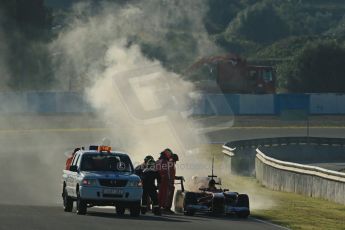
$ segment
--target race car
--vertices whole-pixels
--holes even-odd
[[[193,177],[193,185],[198,185],[208,183],[208,187],[203,186],[199,187],[199,191],[191,192],[193,191],[185,191],[183,186],[184,178],[182,177],[176,177],[176,179],[181,186],[181,190],[178,190],[175,195],[175,211],[184,213],[184,215],[191,216],[195,215],[197,213],[204,213],[212,215],[235,215],[240,218],[247,218],[250,213],[249,203],[249,199],[248,195],[244,194],[240,194],[236,192],[231,192],[227,189],[216,188],[216,185],[221,185],[221,180],[215,176],[212,171],[212,175],[207,177]]]

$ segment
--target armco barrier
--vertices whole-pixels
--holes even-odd
[[[281,161],[267,156],[258,149],[255,161],[255,171],[257,180],[267,187],[273,190],[291,192],[308,196],[320,198],[339,203],[345,205],[345,173],[336,172],[317,167]]]
[[[307,144],[324,145],[345,146],[345,139],[343,138],[336,138],[314,137],[308,137],[302,136],[300,137],[288,137],[266,138],[262,138],[246,140],[242,140],[229,142],[225,143],[223,147],[227,147],[234,150],[236,149],[249,148],[256,148],[262,146],[286,145],[295,144]]]
[[[226,159],[230,164],[231,173],[242,175],[253,175],[255,171],[255,164],[256,150],[258,147],[263,149],[267,148],[272,149],[272,151],[268,151],[272,156],[281,159],[287,159],[296,162],[302,163],[308,162],[309,158],[319,162],[317,163],[328,162],[326,163],[340,161],[345,163],[345,139],[343,138],[305,137],[280,137],[276,138],[264,138],[247,140],[243,140],[228,142],[223,145],[223,152],[226,158],[232,158],[230,159]],[[275,152],[273,148],[281,148],[285,147],[288,149],[298,149],[304,148],[309,151],[295,152],[291,153],[287,150]],[[326,153],[328,157],[324,157]]]

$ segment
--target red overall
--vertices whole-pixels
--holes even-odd
[[[73,159],[74,155],[70,156],[66,161],[66,165],[65,169],[68,170],[69,170]]]
[[[175,184],[176,168],[175,166],[176,162],[171,159],[170,158],[169,165],[169,183],[168,194],[168,198],[167,209],[171,209],[173,201],[174,193],[175,189],[174,182]]]
[[[158,195],[159,206],[163,208],[168,208],[169,196],[170,177],[168,165],[168,161],[166,158],[162,158],[158,160],[156,164],[156,168],[160,175],[161,180],[160,181]]]

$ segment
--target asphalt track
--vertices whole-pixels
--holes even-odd
[[[245,220],[240,220],[236,218],[214,217],[203,216],[187,217],[182,215],[156,216],[150,214],[136,218],[132,218],[127,214],[123,216],[117,216],[114,210],[110,209],[91,208],[86,216],[79,216],[75,213],[64,213],[61,207],[23,206],[16,206],[0,205],[0,228],[5,230],[12,229],[41,230],[72,230],[79,229],[88,230],[119,229],[124,230],[131,229],[138,229],[143,230],[148,229],[152,230],[157,229],[167,229],[165,230],[180,229],[200,230],[209,229],[242,229],[271,230],[286,229],[281,227],[249,218]]]
[[[281,229],[283,228],[251,218],[244,220],[233,218],[216,218],[204,216],[190,217],[179,215],[157,217],[150,215],[134,218],[127,216],[119,217],[114,214],[114,210],[106,209],[91,209],[87,216],[79,216],[74,213],[66,213],[62,211],[60,195],[61,171],[65,157],[61,152],[69,150],[74,146],[97,140],[106,135],[107,129],[94,129],[60,129],[5,130],[0,130],[0,146],[2,146],[2,153],[0,157],[0,167],[1,171],[0,178],[1,185],[0,190],[0,229],[27,229],[31,230],[50,229],[84,229],[114,229],[118,228],[125,229],[164,229],[168,230],[181,228],[188,229]],[[232,140],[268,137],[305,135],[306,129],[302,127],[287,127],[283,128],[273,127],[262,127],[242,128],[238,127],[228,129],[212,130],[206,133],[210,141],[214,143],[221,143]],[[310,130],[310,136],[345,137],[345,128],[315,127]],[[35,155],[36,151],[45,153],[46,157]],[[22,145],[17,145],[19,140]]]

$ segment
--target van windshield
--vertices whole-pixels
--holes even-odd
[[[122,155],[116,155],[112,154],[102,155],[87,154],[83,155],[81,163],[81,168],[80,166],[81,171],[110,171],[127,172],[131,172],[133,171],[132,164],[128,156]]]

